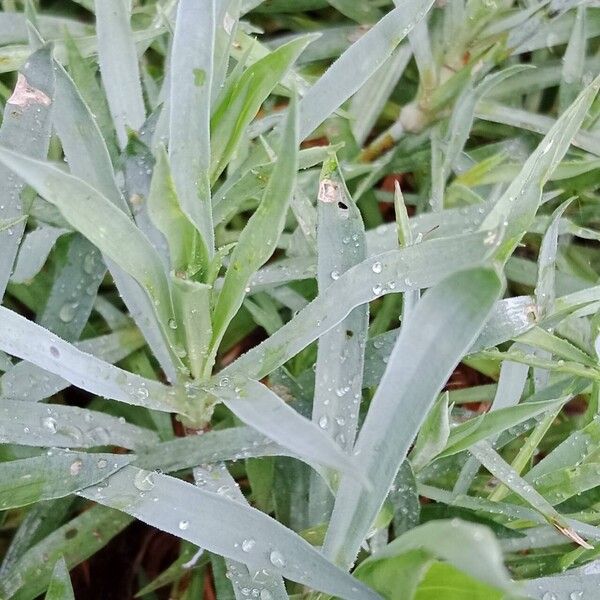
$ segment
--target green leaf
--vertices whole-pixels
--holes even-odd
[[[267,340],[251,350],[223,370],[222,374],[242,373],[252,378],[262,378],[286,362],[306,346],[343,320],[354,308],[387,294],[427,288],[438,283],[451,272],[479,265],[493,249],[495,238],[488,234],[477,233],[445,239],[433,240],[374,256],[351,268],[306,307]],[[375,262],[382,264],[381,272],[376,273],[372,270]]]
[[[51,110],[54,94],[54,73],[51,66],[51,52],[48,46],[35,52],[28,60],[27,64],[18,75],[17,83],[12,95],[7,100],[0,132],[0,145],[18,150],[30,156],[43,159],[47,154],[50,136],[51,122]],[[0,195],[0,222],[14,221],[13,225],[7,228],[0,228],[0,298],[4,296],[5,289],[9,279],[25,227],[24,215],[28,215],[29,209],[26,198],[22,197],[25,182],[11,173],[9,168],[2,166],[0,174],[4,183]],[[35,136],[30,135],[32,131],[36,132]]]
[[[514,406],[498,409],[462,423],[453,428],[450,433],[447,444],[440,454],[439,458],[452,455],[469,448],[478,441],[496,436],[502,432],[527,420],[556,409],[565,402],[565,398],[555,400],[536,402],[528,402]]]
[[[594,548],[580,536],[544,497],[519,475],[487,442],[481,441],[471,447],[470,451],[483,465],[488,471],[508,488],[523,499],[535,510],[541,514],[548,522],[559,530],[567,538],[578,543],[582,548]]]
[[[180,277],[184,276],[190,278],[196,275],[203,267],[203,255],[199,244],[198,233],[181,208],[169,164],[169,159],[163,146],[159,146],[157,153],[148,200],[148,209],[149,215],[155,227],[161,231],[165,238],[169,247],[170,267]]]
[[[199,436],[191,436],[176,439],[151,446],[138,454],[135,464],[141,468],[159,470],[165,472],[172,472],[179,471],[203,464],[215,462],[233,461],[256,457],[291,455],[285,449],[250,427],[236,427],[227,429],[207,432]]]
[[[64,339],[71,341],[78,340],[90,316],[97,294],[98,289],[106,273],[106,268],[100,252],[89,241],[79,234],[75,234],[69,240],[65,258],[58,267],[52,286],[48,293],[44,308],[38,315],[37,322],[42,326],[52,331]]]
[[[418,471],[424,467],[446,447],[450,433],[449,408],[449,396],[446,392],[436,401],[419,430],[413,449],[410,455],[410,463],[414,470]]]
[[[377,591],[387,600],[412,600],[422,579],[433,562],[429,554],[421,549],[409,551],[392,558],[362,563],[356,571],[356,577]]]
[[[0,579],[0,593],[3,597],[34,598],[43,592],[49,584],[55,563],[63,555],[68,568],[72,568],[102,548],[132,521],[131,517],[110,509],[98,506],[84,512],[58,528],[25,552]],[[100,535],[93,534],[100,531]]]
[[[600,87],[600,76],[585,88],[571,106],[564,112],[525,163],[519,175],[511,184],[481,224],[481,228],[488,229],[498,226],[505,221],[509,222],[504,234],[505,241],[502,247],[502,256],[506,258],[510,255],[533,219],[540,203],[542,188],[568,149],[572,139],[579,128]]]
[[[74,600],[74,595],[67,567],[63,556],[55,564],[52,576],[45,598],[45,600]]]
[[[212,330],[210,315],[210,305],[212,290],[212,286],[194,281],[191,281],[175,276],[172,285],[178,335],[181,340],[182,345],[178,351],[185,363],[189,365],[192,376],[197,379],[202,377],[206,367]]]
[[[563,57],[562,79],[559,91],[559,104],[562,112],[574,101],[581,89],[586,51],[586,8],[583,6],[579,6],[576,11],[576,15],[571,34],[566,50]]]
[[[327,555],[333,557],[336,563],[346,565],[354,560],[362,542],[384,501],[398,469],[435,399],[458,362],[481,330],[491,311],[494,302],[500,294],[502,285],[495,272],[485,269],[472,269],[451,275],[427,292],[418,303],[409,320],[402,329],[390,358],[388,367],[373,399],[355,447],[362,467],[372,483],[375,490],[368,495],[363,494],[353,478],[344,477],[340,485],[324,548]]]
[[[210,351],[210,358],[207,368],[212,368],[212,362],[228,325],[242,304],[250,278],[269,258],[275,249],[278,239],[282,232],[291,196],[293,192],[298,164],[298,120],[295,100],[292,99],[285,126],[282,133],[278,159],[259,206],[246,225],[232,254],[222,287],[217,300],[213,315],[213,334]]]
[[[529,598],[533,598],[537,600],[547,600],[549,593],[557,600],[577,600],[586,598],[588,595],[591,599],[597,591],[600,584],[600,579],[599,575],[593,572],[588,574],[584,571],[573,574],[569,573],[529,580],[524,581],[524,590],[527,594]]]
[[[378,599],[377,595],[344,572],[330,563],[316,550],[296,534],[268,516],[223,494],[217,494],[165,475],[154,474],[144,493],[139,493],[131,484],[140,470],[129,465],[108,479],[108,485],[100,490],[93,488],[79,492],[83,496],[105,505],[114,507],[158,528],[213,552],[251,566],[256,571],[264,569],[271,574],[277,574],[319,590],[353,600]],[[244,540],[254,542],[249,549]]]
[[[54,450],[46,454],[36,457],[0,463],[0,509],[5,510],[24,506],[37,502],[66,496],[82,488],[97,484],[131,462],[132,458],[124,455],[79,453]]]
[[[20,246],[18,253],[10,279],[11,283],[25,283],[34,278],[41,270],[58,239],[65,234],[70,233],[68,229],[57,227],[51,225],[41,224],[33,230],[26,233]]]
[[[70,224],[99,248],[102,252],[136,280],[146,291],[154,303],[155,309],[160,318],[162,327],[168,331],[168,323],[173,317],[170,294],[169,284],[158,255],[148,240],[135,226],[132,220],[101,193],[79,178],[67,174],[49,163],[38,161],[2,148],[0,152],[0,161],[19,174],[43,196],[58,207]],[[87,208],[90,204],[94,204],[94,211],[90,212]]]
[[[421,525],[402,535],[363,562],[358,570],[359,573],[365,568],[384,560],[394,559],[402,556],[406,553],[421,550],[431,557],[443,559],[470,576],[490,585],[507,591],[512,588],[512,582],[503,563],[502,552],[494,535],[488,528],[456,519],[434,521]]]
[[[300,103],[300,140],[305,139],[327,118],[364,85],[374,72],[385,62],[416,23],[424,17],[434,1],[428,0],[424,3],[413,0],[404,0],[401,4],[387,14],[344,52],[329,68],[325,73],[307,92]]]
[[[365,343],[368,333],[369,306],[365,304],[354,309],[343,321],[319,338],[315,377],[315,391],[313,403],[312,420],[346,452],[350,452],[354,444],[358,423],[358,400],[361,393]],[[339,276],[366,258],[364,226],[360,213],[348,191],[336,157],[332,155],[324,164],[319,183],[317,235],[318,265],[317,281],[320,293],[324,292]],[[314,474],[312,478],[309,502],[309,514],[313,526],[326,521],[333,506],[333,499],[325,483]],[[376,272],[382,266],[375,263],[373,268]]]
[[[153,431],[124,422],[111,415],[72,406],[34,404],[27,402],[3,399],[0,405],[0,412],[3,416],[3,421],[0,427],[0,439],[2,443],[20,444],[26,446],[84,448],[111,445],[134,449],[148,448],[158,442],[158,436]]]
[[[481,583],[474,578],[466,575],[452,566],[445,563],[434,563],[421,581],[414,600],[436,600],[440,598],[447,600],[462,600],[466,598],[470,600],[502,600],[506,597],[503,591]]]
[[[215,109],[211,122],[211,168],[210,181],[214,183],[233,157],[247,127],[256,115],[262,104],[311,40],[313,36],[304,36],[280,47],[246,69],[238,81],[230,87]],[[283,148],[287,151],[288,147],[284,144]],[[293,120],[298,119],[294,115]]]
[[[0,307],[0,347],[8,353],[33,363],[50,372],[56,374],[79,387],[102,396],[131,404],[144,406],[158,410],[178,412],[189,415],[190,405],[185,390],[170,387],[125,371],[83,352],[55,335],[6,308]]]
[[[346,473],[353,473],[358,482],[365,482],[364,474],[357,472],[356,461],[352,458],[316,424],[302,416],[287,404],[269,388],[259,382],[238,376],[234,378],[221,377],[217,386],[208,390],[220,400],[241,420],[264,435],[303,458]]]
[[[130,24],[130,14],[131,8],[129,0],[116,0],[110,3],[99,0],[95,0],[96,27],[98,36],[98,55],[103,84],[106,91],[109,106],[120,146],[124,148],[127,143],[127,129],[139,130],[145,119],[145,110],[140,80],[137,54]]]
[[[181,209],[188,217],[199,233],[202,250],[198,249],[205,271],[208,261],[214,253],[214,240],[209,173],[211,152],[210,127],[215,41],[217,27],[216,2],[212,0],[201,4],[194,0],[181,0],[178,5],[168,74],[170,79],[169,114],[169,155],[175,188],[179,197]]]
[[[338,10],[342,14],[359,23],[368,23],[377,21],[380,16],[380,11],[375,7],[366,2],[356,2],[353,0],[327,0],[329,4]]]
[[[47,398],[59,392],[69,386],[70,382],[39,367],[26,361],[22,361],[11,368],[0,378],[0,389],[4,395],[14,399],[23,400],[34,402]],[[137,329],[127,328],[105,336],[85,340],[74,344],[79,350],[112,364],[120,361],[144,345],[144,340]]]

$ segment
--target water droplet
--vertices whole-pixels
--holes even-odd
[[[76,312],[76,305],[71,303],[65,303],[59,311],[59,319],[65,323],[68,323],[72,321],[75,316]]]
[[[335,280],[339,279],[340,275],[341,274],[337,271],[335,270],[333,271],[332,271],[330,275],[333,280]]]
[[[84,271],[88,274],[92,274],[94,270],[95,266],[95,258],[94,254],[90,253],[85,256],[83,262],[83,267]]]
[[[178,528],[183,531],[187,530],[189,527],[189,521],[185,520],[181,520],[180,522],[179,520]]]
[[[70,466],[69,470],[71,475],[75,476],[79,474],[82,468],[83,464],[82,460],[78,459],[77,458]]]
[[[99,459],[97,462],[97,466],[99,469],[103,469],[106,468],[107,464],[108,464],[106,460],[104,459]]]
[[[219,381],[219,386],[222,387],[227,387],[230,385],[230,381],[229,378],[225,377],[222,377]]]
[[[551,149],[553,145],[553,140],[549,140],[542,148],[541,152],[542,154],[543,155],[549,152]]]
[[[173,330],[177,329],[177,324],[175,320],[176,319],[170,319],[168,322],[170,328]]]
[[[52,417],[46,417],[42,420],[42,424],[44,428],[50,431],[50,433],[56,433],[57,431],[57,420]]]
[[[382,287],[380,284],[375,284],[372,289],[373,293],[377,295],[381,294],[383,288]]]
[[[323,429],[327,429],[328,425],[328,418],[326,415],[322,415],[324,416],[321,416],[318,422],[320,428]]]
[[[260,593],[260,600],[272,600],[273,598],[272,594],[266,589],[262,589]]]
[[[255,547],[255,543],[256,543],[254,539],[245,539],[244,541],[243,539],[241,546],[243,551],[245,552],[249,552]]]
[[[378,261],[372,264],[372,271],[377,274],[381,273],[382,271],[382,263]]]
[[[149,391],[144,387],[139,387],[141,388],[137,388],[134,392],[134,396],[139,400],[142,401],[148,398],[149,396]]]
[[[286,561],[283,555],[277,550],[273,550],[270,554],[269,558],[272,565],[277,568],[284,568],[286,565]]]
[[[152,489],[155,485],[153,472],[140,469],[136,474],[134,478],[134,483],[135,487],[141,491],[148,491]]]

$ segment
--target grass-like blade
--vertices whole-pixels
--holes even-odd
[[[259,382],[242,378],[221,377],[218,387],[213,388],[213,393],[244,422],[284,447],[304,458],[347,473],[353,472],[358,481],[365,480],[356,471],[356,464],[318,425],[303,417],[270,389]]]
[[[541,200],[542,187],[567,151],[573,137],[580,127],[600,87],[600,77],[584,89],[578,97],[556,122],[552,128],[527,160],[520,174],[511,184],[483,221],[481,227],[485,229],[495,227],[507,220],[508,225],[504,234],[505,238],[501,252],[503,256],[508,256],[527,229],[534,217]]]
[[[169,154],[173,178],[182,209],[198,230],[203,247],[204,261],[208,262],[214,253],[214,236],[212,220],[210,181],[210,141],[211,91],[213,79],[215,41],[217,26],[217,3],[213,0],[181,0],[178,5],[170,59],[169,134]]]
[[[47,47],[35,52],[29,59],[27,64],[18,75],[17,83],[12,95],[7,100],[0,133],[0,144],[38,158],[45,158],[49,144],[51,123],[50,116],[54,93],[54,75],[51,65],[51,49]],[[18,220],[28,213],[27,200],[22,197],[24,182],[12,173],[8,167],[3,166],[1,175],[4,182],[0,196],[0,221],[15,221],[12,226],[0,229],[0,245],[2,249],[0,256],[0,298],[3,297],[13,266],[25,227],[25,220]],[[36,136],[31,135],[31,131],[36,131]]]
[[[25,506],[40,501],[63,497],[75,492],[80,489],[99,483],[132,461],[130,456],[101,453],[94,454],[52,450],[50,454],[29,458],[4,462],[0,464],[0,507],[4,510]]]
[[[0,428],[0,439],[2,443],[44,447],[87,448],[111,445],[132,449],[142,449],[150,447],[158,442],[158,436],[154,431],[120,421],[117,417],[100,412],[71,406],[48,404],[34,404],[17,400],[2,399],[0,403],[0,413],[2,417]]]
[[[343,320],[354,308],[387,294],[426,288],[437,284],[451,272],[480,265],[493,249],[497,239],[493,232],[484,234],[478,233],[444,239],[427,241],[419,244],[377,255],[350,269],[331,284],[328,289],[267,340],[251,350],[223,370],[222,374],[238,372],[257,379],[265,376],[294,356],[306,346]],[[372,265],[376,263],[381,264],[381,270],[377,267],[375,272]]]
[[[251,121],[256,115],[262,104],[310,41],[313,36],[304,36],[280,47],[246,69],[237,82],[229,87],[215,109],[211,122],[211,183],[215,181],[229,163]]]
[[[356,308],[339,324],[320,337],[318,345],[312,418],[314,422],[344,450],[348,452],[353,448],[358,422],[358,398],[361,392],[365,342],[368,331],[368,303]],[[317,232],[318,268],[317,281],[320,293],[324,292],[340,275],[366,258],[364,226],[360,213],[347,188],[336,157],[332,155],[324,164],[319,183]],[[309,516],[313,524],[319,524],[327,519],[333,505],[333,499],[325,483],[316,474],[312,476],[309,504]],[[374,263],[373,270],[377,271],[380,266]]]
[[[125,371],[83,352],[50,332],[10,310],[0,307],[0,347],[8,353],[33,363],[46,370],[60,376],[78,387],[105,397],[158,410],[178,412],[189,414],[190,407],[184,392]]]
[[[45,597],[45,600],[74,600],[74,595],[68,570],[64,558],[62,557],[56,562],[52,574],[52,578]]]
[[[35,365],[26,361],[22,361],[6,370],[0,379],[0,390],[3,395],[15,399],[35,402],[49,397],[68,387],[70,383],[59,376],[54,375]],[[73,343],[80,350],[112,364],[119,362],[144,345],[144,341],[138,330],[129,328],[95,338]]]
[[[449,562],[459,569],[482,581],[507,591],[514,590],[514,586],[504,565],[501,548],[490,530],[480,525],[455,519],[453,520],[439,520],[421,525],[405,533],[383,548],[375,553],[361,564],[357,574],[368,569],[375,562],[415,550],[423,550],[432,556]]]
[[[5,572],[0,580],[0,595],[8,598],[17,597],[33,599],[45,591],[50,581],[55,562],[63,555],[68,568],[72,568],[102,548],[132,521],[131,516],[100,506],[96,506],[61,526],[30,548]],[[102,532],[102,535],[94,535],[94,531]]]
[[[248,565],[257,572],[263,569],[321,591],[352,600],[377,599],[378,595],[329,562],[316,550],[296,534],[263,513],[220,494],[214,493],[165,475],[154,474],[143,493],[132,484],[140,470],[129,465],[108,479],[108,485],[99,491],[95,488],[79,491],[80,495],[105,505],[114,507],[158,528],[223,556]],[[251,539],[254,544],[243,544]]]
[[[138,131],[145,119],[145,111],[136,48],[130,25],[131,4],[125,0],[115,0],[115,2],[107,2],[103,0],[95,0],[96,26],[98,37],[98,53],[102,79],[120,146],[124,148],[127,143],[127,127]]]
[[[250,278],[271,257],[283,229],[291,196],[293,192],[298,166],[298,119],[296,102],[293,98],[281,137],[278,159],[259,206],[244,228],[233,252],[213,314],[213,336],[207,368],[212,368],[212,361],[229,323],[242,304]]]
[[[98,247],[102,252],[136,280],[147,292],[153,302],[165,331],[169,331],[168,322],[174,318],[171,302],[169,284],[159,257],[147,238],[136,228],[132,220],[101,193],[82,180],[64,172],[52,164],[32,159],[2,148],[0,152],[0,161],[19,174],[47,200],[56,205],[71,225]],[[93,215],[87,208],[92,202],[94,206]]]
[[[151,446],[144,452],[139,452],[135,464],[143,469],[160,470],[164,472],[172,472],[194,467],[201,464],[240,460],[248,458],[268,456],[284,456],[290,454],[287,450],[250,427],[235,427],[223,430],[206,432],[201,435],[179,438]]]
[[[519,475],[487,442],[481,441],[470,447],[470,452],[482,463],[484,467],[508,488],[520,497],[569,539],[575,542],[583,548],[592,549],[593,547],[578,534],[547,500],[531,485],[523,479]]]
[[[428,0],[422,3],[411,0],[405,0],[383,18],[338,58],[325,73],[307,92],[300,103],[300,139],[306,138],[351,96],[360,89],[371,76],[388,58],[416,23],[425,16],[433,2]]]
[[[12,283],[24,283],[34,278],[40,271],[44,265],[51,251],[59,238],[69,232],[68,229],[57,227],[51,225],[41,224],[33,230],[25,234],[21,243],[10,279]]]
[[[372,401],[355,447],[361,464],[373,485],[373,493],[363,495],[354,478],[344,477],[339,488],[324,547],[325,552],[338,564],[346,566],[354,561],[361,544],[385,499],[399,467],[406,455],[428,411],[448,377],[481,330],[501,292],[502,285],[495,271],[485,269],[472,269],[451,275],[429,290],[418,303],[399,336],[383,378]]]

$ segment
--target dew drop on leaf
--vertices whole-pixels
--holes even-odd
[[[83,464],[82,460],[78,459],[77,458],[70,466],[69,470],[71,475],[74,476],[78,475],[81,471]]]
[[[286,566],[286,561],[282,553],[277,550],[273,550],[270,554],[269,559],[272,565],[277,568],[282,568]]]
[[[45,417],[42,421],[42,423],[43,427],[52,433],[56,433],[57,431],[57,420],[52,417]]]
[[[134,478],[134,483],[135,487],[141,491],[148,491],[152,489],[155,485],[153,472],[140,469],[136,474]]]

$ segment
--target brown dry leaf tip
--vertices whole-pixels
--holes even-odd
[[[338,194],[339,188],[338,184],[331,180],[327,179],[323,179],[320,183],[319,187],[318,200],[325,203],[335,203],[338,199]]]
[[[595,548],[585,540],[575,531],[571,527],[564,526],[559,523],[555,521],[551,524],[559,531],[568,538],[577,544],[585,549],[592,550]]]
[[[33,104],[39,104],[45,106],[49,106],[52,101],[44,92],[30,85],[24,75],[19,72],[16,85],[12,95],[7,102],[13,105],[25,108]]]

